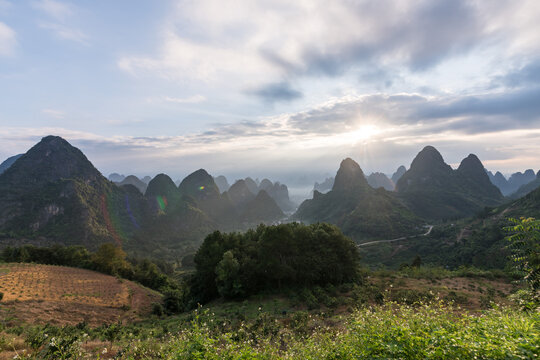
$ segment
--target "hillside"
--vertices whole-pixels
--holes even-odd
[[[443,220],[463,218],[473,215],[487,206],[494,206],[502,204],[504,199],[501,193],[490,181],[480,160],[472,154],[463,160],[457,170],[453,170],[449,165],[445,163],[440,153],[433,146],[426,146],[414,159],[409,170],[399,179],[396,188],[399,196],[416,215],[429,220]]]
[[[314,190],[313,199],[304,201],[292,218],[312,223],[317,222],[328,222],[339,226],[344,233],[357,241],[369,239],[388,239],[405,235],[417,233],[422,222],[404,206],[404,204],[391,193],[383,189],[373,189],[369,186],[359,165],[349,158],[342,161],[336,176],[332,190],[324,195]]]
[[[24,237],[33,238],[42,237],[61,243],[82,244],[94,249],[98,243],[110,241],[121,242],[138,229],[145,216],[145,205],[141,198],[115,186],[101,175],[82,153],[60,137],[49,136],[44,138],[21,157],[0,176],[0,232],[11,237]]]
[[[536,189],[540,187],[540,172],[539,170],[536,176],[536,179],[526,184],[521,186],[513,193],[508,196],[513,199],[518,199],[522,197],[523,197]]]
[[[60,266],[10,263],[0,265],[0,291],[4,293],[2,301],[2,308],[12,311],[15,317],[12,321],[16,321],[20,323],[36,323],[56,325],[75,325],[84,321],[93,326],[122,321],[136,321],[150,315],[152,303],[160,301],[161,296],[154,292],[128,280],[121,280],[115,277],[87,270]]]
[[[510,225],[508,218],[532,217],[540,219],[540,188],[521,198],[494,208],[487,208],[475,217],[435,226],[429,236],[410,239],[390,243],[374,244],[360,248],[361,255],[370,266],[378,266],[382,264],[390,268],[398,268],[400,264],[411,261],[415,256],[420,256],[424,263],[452,268],[456,268],[463,265],[470,265],[486,269],[502,269],[507,266],[509,253],[507,240],[504,238],[509,234],[504,231],[505,227]]]

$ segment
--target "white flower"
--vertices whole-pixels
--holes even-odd
[[[107,352],[107,348],[104,348],[102,352],[102,354],[106,354]]]

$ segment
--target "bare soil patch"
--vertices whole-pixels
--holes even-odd
[[[0,292],[4,292],[0,315],[5,323],[15,324],[19,322],[61,325],[69,324],[73,325],[84,321],[93,326],[120,321],[125,322],[135,321],[147,315],[151,310],[152,303],[160,301],[160,295],[133,282],[88,270],[59,266],[27,264],[0,264]]]

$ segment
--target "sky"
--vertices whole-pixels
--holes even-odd
[[[487,169],[506,173],[540,168],[540,2],[536,0],[379,0],[375,1],[331,0],[229,0],[157,1],[151,0],[0,0],[0,160],[25,151],[48,134],[61,136],[80,148],[101,172],[152,176],[163,171],[176,180],[202,167],[215,176],[224,174],[231,180],[247,176],[279,180],[295,187],[313,183],[335,173],[342,158],[352,157],[366,173],[377,171],[392,174],[399,165],[409,166],[415,155],[426,145],[434,145],[454,168],[470,153],[477,154]]]

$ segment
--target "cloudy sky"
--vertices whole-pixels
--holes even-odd
[[[507,173],[540,167],[540,2],[536,0],[426,0],[422,1],[284,0],[195,0],[191,1],[115,0],[0,0],[0,160],[25,151],[46,134],[60,135],[82,149],[104,175],[114,171],[125,174],[152,175],[164,171],[176,179],[202,167],[215,175],[224,174],[234,178],[244,175],[293,182],[320,180],[326,174],[333,174],[345,156],[357,160],[365,172],[380,171],[391,174],[401,163],[408,167],[414,155],[426,145],[435,145],[448,163],[455,165],[471,152],[477,154],[488,169]]]

